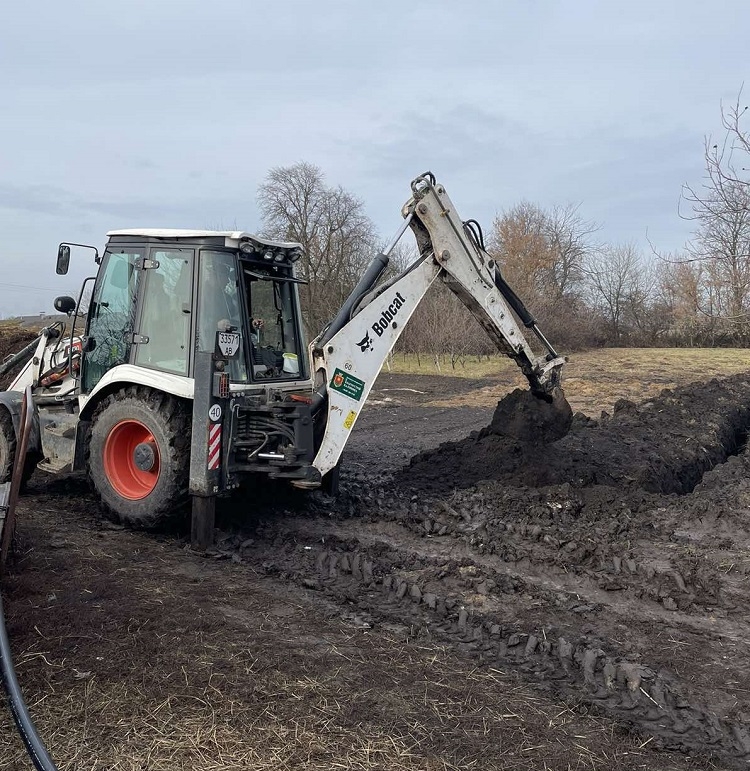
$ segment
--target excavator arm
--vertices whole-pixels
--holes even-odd
[[[333,322],[310,346],[316,381],[313,411],[326,410],[325,432],[313,463],[322,475],[336,466],[351,431],[386,358],[395,345],[405,326],[433,282],[440,279],[462,300],[502,353],[514,359],[528,380],[533,394],[549,400],[559,385],[565,360],[556,353],[538,328],[534,319],[503,279],[495,261],[485,250],[481,231],[475,222],[461,220],[447,194],[430,172],[412,181],[412,196],[402,209],[404,224],[390,246],[378,256]],[[375,283],[387,267],[389,254],[408,226],[415,233],[420,256],[398,276],[375,287]],[[513,312],[532,331],[546,350],[541,356],[535,355]]]

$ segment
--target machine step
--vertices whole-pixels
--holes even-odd
[[[50,458],[46,458],[37,464],[37,468],[48,473],[55,474],[70,472],[72,469],[72,465],[70,461],[58,458],[48,459]]]
[[[59,425],[52,423],[44,426],[45,432],[52,434],[57,437],[74,440],[75,434],[75,426],[67,425],[69,426]]]

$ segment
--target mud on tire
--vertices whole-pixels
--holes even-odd
[[[106,397],[95,411],[87,440],[86,453],[87,471],[92,485],[100,497],[106,512],[111,518],[137,528],[153,528],[176,516],[187,498],[190,454],[190,417],[185,403],[173,396],[146,388],[131,387]],[[154,448],[154,467],[144,475],[132,462],[132,453],[118,452],[129,444],[129,430],[136,441],[146,436]]]

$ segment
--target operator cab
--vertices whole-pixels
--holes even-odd
[[[109,369],[127,363],[185,377],[193,376],[194,351],[213,352],[217,331],[240,332],[241,346],[237,356],[229,361],[230,381],[240,388],[263,384],[298,383],[308,377],[297,285],[302,282],[294,277],[294,263],[302,255],[300,244],[269,241],[243,232],[148,230],[110,231],[90,305],[82,372],[82,393],[89,393]]]

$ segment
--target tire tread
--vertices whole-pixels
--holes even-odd
[[[86,468],[90,482],[101,500],[106,514],[114,520],[138,529],[153,529],[176,517],[187,498],[190,452],[191,417],[185,403],[172,395],[139,386],[129,386],[104,398],[93,413],[85,448]],[[167,440],[165,445],[159,444],[161,476],[154,491],[142,500],[134,501],[120,497],[109,482],[103,468],[103,462],[94,454],[92,446],[100,443],[102,448],[105,437],[98,435],[98,428],[108,415],[120,420],[132,417],[136,419],[152,418],[159,425]]]

